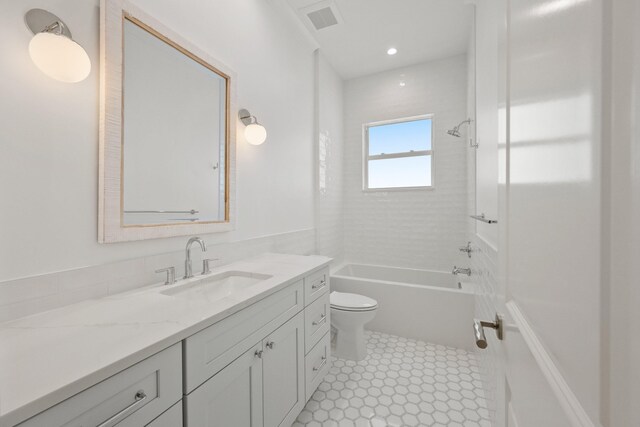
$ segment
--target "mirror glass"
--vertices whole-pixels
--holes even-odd
[[[122,171],[122,225],[137,226],[167,224],[224,222],[228,220],[228,170],[227,156],[229,145],[229,77],[132,17],[125,17],[123,30]]]

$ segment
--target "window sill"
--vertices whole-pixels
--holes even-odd
[[[362,192],[367,193],[390,192],[396,192],[419,191],[435,191],[435,187],[433,185],[428,187],[408,187],[386,188],[363,189],[362,188]]]

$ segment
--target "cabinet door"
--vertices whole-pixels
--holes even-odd
[[[275,427],[282,426],[289,427],[303,408],[305,403],[304,398],[304,322],[303,311],[275,331],[264,340],[263,371],[263,393],[264,415],[264,427]]]
[[[184,398],[186,399],[186,425],[196,427],[262,427],[262,343],[259,343],[243,354],[230,364]]]

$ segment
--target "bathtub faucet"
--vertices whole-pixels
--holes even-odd
[[[464,274],[468,275],[466,276],[471,276],[471,269],[469,268],[459,268],[456,266],[454,266],[452,272],[453,275]]]

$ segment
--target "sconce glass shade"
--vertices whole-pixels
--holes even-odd
[[[31,59],[40,70],[47,75],[59,81],[71,83],[79,82],[87,78],[91,70],[91,62],[86,52],[81,46],[71,39],[65,36],[49,32],[40,32],[33,37],[29,44],[29,51]]]
[[[247,142],[253,145],[260,145],[265,142],[267,135],[266,129],[261,125],[257,123],[253,123],[246,126],[245,131],[244,131]]]

